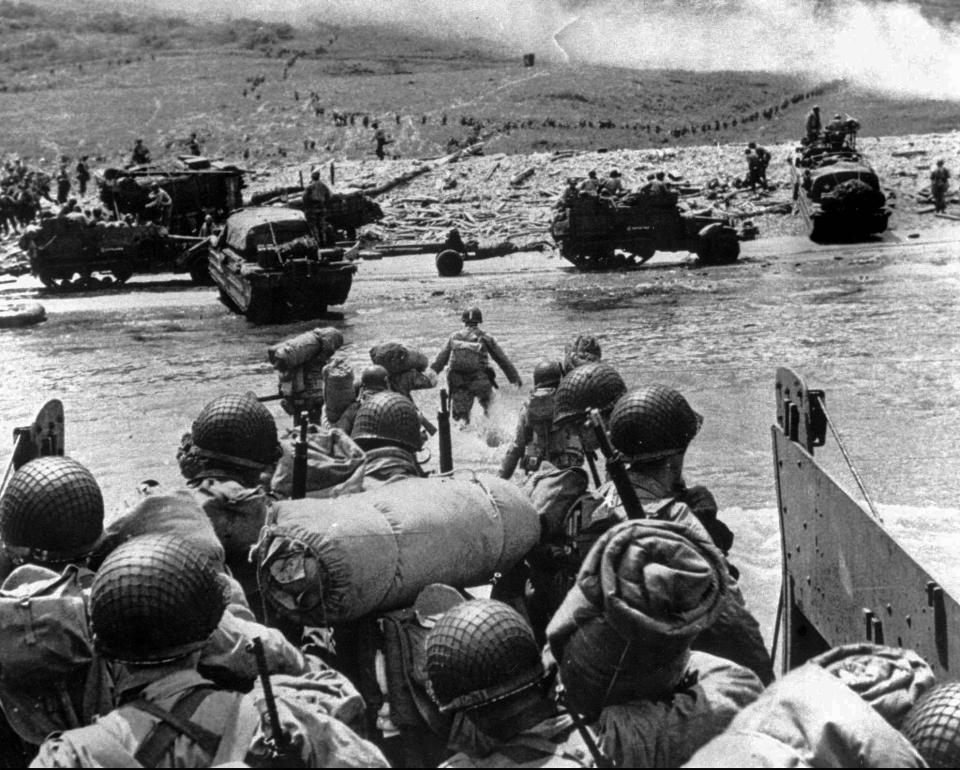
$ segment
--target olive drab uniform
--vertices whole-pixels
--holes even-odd
[[[495,373],[488,363],[491,357],[503,371],[509,382],[518,386],[522,383],[518,372],[493,337],[475,326],[470,326],[451,335],[443,349],[439,353],[430,367],[438,374],[449,365],[448,378],[451,399],[453,419],[469,422],[474,400],[478,400],[485,413],[490,403],[495,382]]]
[[[944,166],[941,160],[930,174],[931,186],[931,192],[934,202],[936,212],[944,212],[946,209],[946,194],[948,189],[950,174],[949,170]]]
[[[529,474],[538,470],[545,461],[560,469],[581,466],[584,460],[582,448],[569,428],[553,426],[555,387],[537,387],[521,409],[514,439],[508,449],[501,466],[500,477],[510,478],[518,465]]]
[[[587,768],[596,766],[591,754],[569,715],[561,714],[544,721],[517,735],[485,757],[472,757],[465,753],[458,753],[439,766],[445,768],[501,768],[506,767],[529,768]]]
[[[730,576],[730,598],[714,625],[701,634],[693,645],[694,649],[728,659],[753,671],[765,685],[774,680],[772,662],[764,645],[758,622],[747,609],[733,569]],[[661,487],[653,480],[628,471],[646,518],[681,522],[718,547],[725,556],[732,544],[733,537],[728,528],[716,518],[715,503],[711,513],[712,496],[703,486],[672,492]],[[569,521],[568,526],[579,534],[580,546],[577,550],[583,556],[600,534],[627,517],[613,482],[608,482],[596,491],[602,501],[583,518]]]
[[[240,761],[255,767],[269,761],[268,740],[272,734],[264,706],[264,694],[259,684],[249,694],[220,690],[193,670],[181,670],[143,686],[134,678],[118,693],[121,706],[90,725],[54,734],[45,741],[31,767],[207,767]],[[287,759],[287,766],[318,767],[388,767],[380,751],[333,717],[301,707],[296,701],[281,696],[275,699],[281,723],[290,738],[295,753]]]

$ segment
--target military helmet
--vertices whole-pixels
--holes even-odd
[[[624,396],[616,403],[609,421],[610,442],[631,461],[650,461],[664,458],[679,452],[683,452],[699,431],[703,418],[692,409],[684,397],[676,389],[659,385],[634,390]]]
[[[949,682],[934,687],[910,709],[901,728],[901,732],[912,744],[931,768],[957,767],[960,762],[960,682]]]
[[[562,377],[562,369],[559,362],[553,361],[541,360],[536,364],[533,374],[534,387],[557,387]]]
[[[573,343],[571,352],[581,357],[590,357],[597,361],[601,359],[601,348],[599,343],[595,336],[581,334],[576,337]]]
[[[530,626],[518,612],[505,603],[488,599],[475,599],[457,605],[440,617],[426,639],[426,669],[431,695],[443,711],[469,709],[503,699],[540,682],[545,674],[538,646]]]
[[[215,460],[223,460],[233,465],[249,468],[263,468],[274,464],[281,454],[275,420],[268,409],[250,392],[240,395],[226,395],[218,397],[204,406],[192,426],[191,436],[193,445],[199,450],[200,456]]]
[[[596,408],[603,412],[608,411],[627,390],[624,380],[616,370],[608,364],[598,362],[586,364],[576,368],[563,377],[555,395],[555,407],[554,424],[562,424],[577,418],[585,418],[588,409]]]
[[[482,311],[477,307],[472,307],[462,312],[462,321],[466,324],[478,324],[483,322]]]
[[[380,391],[389,389],[389,373],[385,367],[378,365],[372,365],[365,368],[362,373],[360,383],[362,388],[368,390],[378,390]]]
[[[96,648],[106,657],[132,663],[159,663],[177,659],[200,649],[219,624],[227,604],[226,590],[214,559],[183,538],[169,535],[146,535],[128,540],[109,554],[97,572],[91,588],[90,614]]]
[[[88,469],[72,458],[60,456],[47,456],[31,460],[14,473],[0,502],[0,538],[6,551],[16,560],[49,563],[63,563],[82,559],[90,553],[103,532],[104,504],[100,487]]]
[[[385,441],[397,445],[414,452],[419,451],[422,445],[419,416],[416,408],[412,401],[401,394],[390,392],[381,392],[373,395],[361,404],[356,415],[351,436],[362,448],[367,441]]]

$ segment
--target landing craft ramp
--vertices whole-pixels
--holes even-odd
[[[777,422],[772,428],[783,564],[782,604],[783,672],[798,666],[811,657],[839,644],[867,641],[912,649],[926,659],[940,678],[960,671],[960,585],[944,583],[903,549],[874,514],[863,508],[818,464],[813,451],[825,443],[828,424],[823,392],[808,389],[800,378],[788,369],[780,368],[776,376]]]

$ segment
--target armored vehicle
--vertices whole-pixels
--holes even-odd
[[[891,211],[887,206],[878,176],[863,154],[857,150],[856,139],[859,123],[849,118],[841,123],[830,124],[820,138],[799,148],[790,164],[794,183],[794,198],[799,212],[805,221],[809,237],[817,242],[836,242],[861,240],[886,230]]]
[[[235,212],[229,216],[223,229],[209,248],[209,272],[220,293],[220,298],[230,309],[243,314],[254,323],[269,323],[290,317],[315,318],[326,314],[328,306],[343,304],[347,299],[357,267],[343,248],[320,248],[303,212],[283,207],[252,207]]]
[[[157,183],[170,195],[173,205],[168,226],[170,234],[194,236],[208,213],[219,223],[232,211],[242,206],[243,170],[235,166],[222,164],[197,156],[183,156],[179,162],[168,167],[153,165],[125,169],[107,168],[98,179],[101,199],[107,211],[120,215],[131,214],[139,220],[145,219],[150,212],[146,207],[153,184]]]
[[[123,285],[134,273],[189,272],[194,282],[200,284],[209,283],[205,251],[190,247],[199,242],[195,239],[171,237],[163,227],[149,223],[140,225],[123,222],[90,222],[81,214],[75,213],[60,217],[47,218],[28,228],[21,237],[19,246],[29,257],[30,272],[51,290],[81,290]]]
[[[354,241],[357,236],[357,229],[365,225],[375,223],[384,217],[380,205],[359,190],[332,193],[324,213],[325,222],[341,236]],[[251,195],[250,204],[255,206],[277,204],[303,211],[305,207],[302,201],[303,187],[283,187]]]
[[[736,262],[740,251],[738,234],[731,219],[695,215],[683,212],[677,205],[676,193],[659,197],[637,192],[628,194],[619,199],[588,193],[566,196],[558,205],[551,226],[551,234],[562,256],[581,270],[602,269],[621,269],[639,265],[651,258],[656,251],[690,251],[704,264],[719,264]],[[625,254],[616,254],[617,249]]]

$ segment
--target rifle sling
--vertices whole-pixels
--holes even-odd
[[[222,736],[216,734],[190,720],[203,701],[217,690],[209,687],[201,687],[193,690],[176,702],[170,712],[151,702],[141,698],[127,705],[133,708],[147,713],[159,719],[136,752],[135,759],[145,768],[153,768],[158,766],[179,735],[184,735],[191,739],[198,747],[212,758],[216,755]]]

